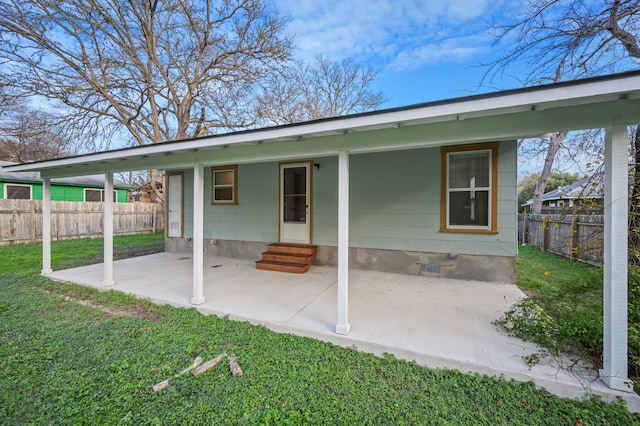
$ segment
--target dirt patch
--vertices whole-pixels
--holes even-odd
[[[147,255],[164,252],[164,242],[162,241],[157,243],[137,246],[132,246],[114,247],[114,259],[117,260]]]
[[[151,320],[158,321],[162,319],[162,316],[155,306],[148,306],[150,307],[135,305],[114,307],[96,300],[89,294],[84,297],[79,297],[64,291],[60,291],[57,289],[49,288],[44,290],[46,293],[61,296],[64,301],[92,308],[110,316],[130,317],[145,320]]]

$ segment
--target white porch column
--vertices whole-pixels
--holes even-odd
[[[616,125],[606,130],[605,151],[604,245],[604,335],[603,368],[600,372],[601,378],[610,388],[629,392],[633,390],[628,378],[627,363],[627,344],[628,322],[627,306],[628,246],[628,175],[627,148],[628,142],[627,127],[623,125]]]
[[[43,178],[42,207],[42,267],[41,274],[43,275],[48,274],[53,272],[51,265],[51,201],[50,178]]]
[[[191,304],[198,305],[205,302],[203,287],[203,225],[204,205],[203,201],[204,195],[204,178],[203,180],[204,171],[203,166],[197,164],[194,168],[193,185],[193,235],[192,239],[193,247],[193,296],[191,300]]]
[[[104,196],[103,227],[104,249],[104,277],[103,286],[112,286],[115,284],[113,274],[113,238],[114,234],[113,213],[114,209],[113,192],[113,173],[106,172],[105,175]]]
[[[348,286],[349,264],[349,160],[349,153],[342,148],[339,152],[338,177],[338,322],[336,326],[336,333],[345,335],[349,333],[350,329],[350,325],[348,319]]]

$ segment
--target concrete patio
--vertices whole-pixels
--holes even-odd
[[[337,273],[336,268],[313,266],[308,273],[301,275],[256,270],[253,262],[241,259],[205,257],[204,295],[207,300],[197,308],[204,314],[228,315],[233,319],[264,325],[275,331],[311,337],[379,355],[386,353],[433,368],[447,368],[511,378],[521,381],[532,381],[560,396],[579,397],[588,392],[602,395],[607,401],[620,397],[626,400],[631,411],[640,411],[640,397],[634,394],[613,391],[588,371],[567,370],[554,360],[546,360],[532,367],[526,365],[523,358],[540,350],[535,345],[507,336],[492,324],[505,310],[524,295],[515,285],[446,279],[352,270],[349,275],[349,321],[352,329],[347,336],[337,335],[335,331],[337,312]],[[117,261],[114,265],[116,285],[108,288],[129,293],[161,303],[182,307],[192,307],[192,260],[189,254],[160,253],[148,256]],[[59,281],[68,281],[103,289],[103,264],[52,272],[46,276]]]

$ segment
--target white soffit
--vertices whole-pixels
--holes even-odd
[[[181,141],[176,141],[64,158],[14,166],[9,167],[11,171],[24,171],[43,170],[106,163],[177,154],[196,153],[201,150],[224,149],[234,146],[259,145],[267,142],[293,141],[365,131],[369,131],[403,127],[530,112],[598,103],[640,99],[640,71],[609,76],[467,97],[340,117],[255,130],[251,130]]]

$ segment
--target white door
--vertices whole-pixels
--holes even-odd
[[[280,164],[280,242],[291,243],[309,244],[311,241],[311,224],[310,215],[311,207],[310,184],[310,174],[311,170],[310,163],[297,163],[293,164]]]
[[[183,236],[183,174],[172,174],[168,176],[168,227],[167,236],[182,238]]]

